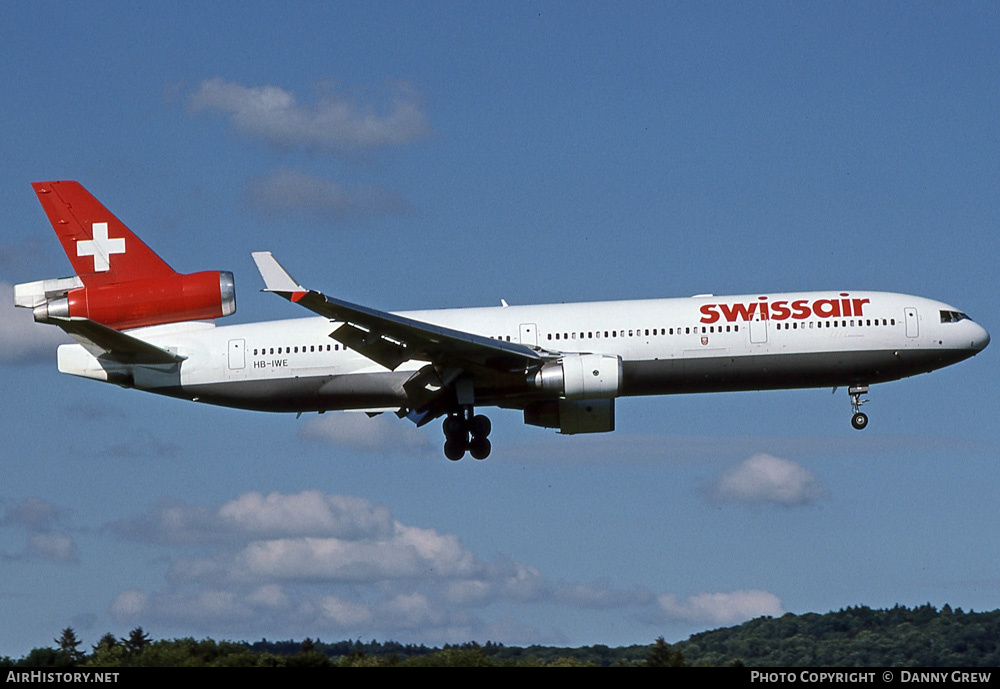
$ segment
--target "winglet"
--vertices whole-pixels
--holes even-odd
[[[303,293],[307,291],[281,266],[271,253],[272,252],[253,252],[252,256],[265,283],[265,291],[287,293]]]

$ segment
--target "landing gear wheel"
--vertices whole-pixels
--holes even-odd
[[[472,418],[470,425],[471,433],[475,436],[485,439],[491,433],[491,423],[488,417],[481,415],[477,415]]]
[[[483,460],[487,458],[491,451],[491,443],[487,438],[483,437],[481,438],[474,438],[470,444],[469,451],[472,457],[477,460]]]
[[[459,461],[464,457],[466,449],[465,444],[454,440],[447,440],[444,445],[444,453],[447,459],[454,461]]]
[[[868,419],[867,415],[861,412],[859,407],[868,401],[863,399],[863,395],[867,394],[869,389],[867,385],[851,385],[848,389],[852,404],[853,414],[851,422],[853,427],[858,430],[863,430],[868,424]]]
[[[451,415],[446,418],[442,426],[444,434],[448,438],[454,438],[459,436],[463,430],[463,424],[462,419],[457,416]]]
[[[445,418],[442,427],[446,440],[444,447],[444,454],[449,460],[459,461],[467,451],[477,460],[485,459],[491,453],[491,444],[488,438],[491,428],[491,423],[488,417],[481,415],[475,415],[470,404],[452,412]]]

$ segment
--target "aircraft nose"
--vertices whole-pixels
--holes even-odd
[[[975,326],[975,330],[971,344],[971,347],[978,352],[984,350],[991,340],[989,333],[982,327],[977,324]]]

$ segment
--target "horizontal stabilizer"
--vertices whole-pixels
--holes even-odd
[[[67,318],[52,318],[51,322],[57,325],[70,335],[94,356],[99,359],[134,365],[161,365],[178,364],[186,358],[86,318],[69,317]]]

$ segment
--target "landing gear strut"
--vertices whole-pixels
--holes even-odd
[[[858,430],[863,430],[868,424],[868,419],[867,415],[860,411],[860,406],[869,400],[862,399],[862,395],[868,394],[868,385],[862,386],[850,386],[849,393],[851,397],[853,410],[853,414],[851,422],[853,427]]]
[[[488,438],[491,428],[491,421],[485,415],[475,415],[472,406],[465,406],[460,411],[449,414],[443,422],[443,429],[446,439],[444,446],[444,454],[449,460],[457,461],[463,458],[467,450],[474,459],[481,460],[487,458],[491,451],[491,444]]]

